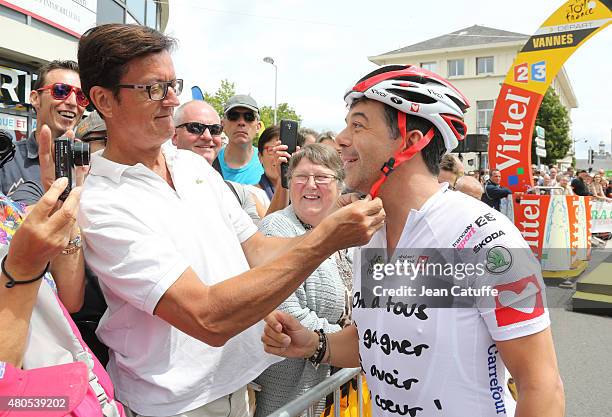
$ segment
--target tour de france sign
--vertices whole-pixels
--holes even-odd
[[[488,151],[489,159],[489,166],[500,170],[502,174],[502,184],[515,192],[523,192],[533,185],[531,173],[531,152],[532,134],[538,109],[545,93],[564,63],[574,51],[597,33],[612,23],[612,0],[569,0],[550,16],[527,42],[514,60],[502,86],[497,100],[491,125]]]

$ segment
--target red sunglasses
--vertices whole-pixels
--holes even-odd
[[[42,92],[40,91],[49,90],[52,97],[56,100],[66,100],[74,90],[76,99],[78,105],[82,107],[86,107],[89,103],[89,99],[86,97],[81,88],[77,87],[64,83],[55,83],[40,88],[35,91]]]

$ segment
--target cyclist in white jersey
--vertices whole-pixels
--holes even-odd
[[[423,68],[396,65],[383,67],[365,76],[344,97],[350,107],[346,127],[337,137],[345,164],[347,187],[381,197],[386,213],[386,226],[375,234],[370,243],[356,251],[354,265],[353,326],[329,335],[308,331],[290,316],[277,311],[269,315],[262,340],[268,352],[287,357],[302,357],[343,367],[361,366],[365,373],[372,397],[372,410],[374,416],[471,416],[562,416],[564,412],[564,392],[557,365],[540,268],[518,230],[505,216],[476,200],[436,182],[437,166],[442,155],[455,148],[467,132],[462,116],[469,106],[466,98],[446,80]],[[433,308],[431,303],[401,304],[402,298],[371,291],[373,270],[380,261],[392,265],[399,259],[410,259],[413,264],[431,264],[454,256],[481,266],[484,281],[463,279],[453,272],[447,286],[473,289],[488,286],[496,291],[476,293],[455,300],[473,300],[471,305],[453,304],[453,308]],[[519,386],[516,413],[504,398],[506,366]],[[424,249],[438,251],[437,259]]]

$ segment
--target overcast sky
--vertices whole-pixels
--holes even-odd
[[[550,14],[565,2],[559,1],[514,0],[505,2],[466,0],[462,1],[350,0],[207,0],[170,0],[170,19],[166,32],[179,39],[179,48],[174,57],[177,75],[185,79],[186,89],[181,101],[190,100],[190,86],[198,85],[207,92],[216,92],[223,78],[235,82],[237,92],[251,94],[261,106],[274,104],[274,67],[262,61],[265,56],[272,56],[278,65],[278,102],[288,102],[302,117],[302,125],[319,130],[339,130],[343,128],[346,111],[342,97],[346,89],[362,76],[377,67],[366,58],[477,24],[532,35]],[[572,112],[573,130],[578,158],[585,158],[589,146],[596,148],[601,139],[609,152],[612,138],[612,82],[608,79],[612,69],[612,27],[608,27],[576,51],[565,65],[579,104]]]

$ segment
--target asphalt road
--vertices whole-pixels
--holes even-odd
[[[612,417],[612,317],[571,312],[571,297],[575,290],[562,289],[548,286],[547,290],[553,334],[561,375],[564,382],[566,401],[566,417]],[[587,272],[593,269],[603,258],[611,253],[612,247],[612,241],[609,241],[605,252],[601,251],[594,251]]]

